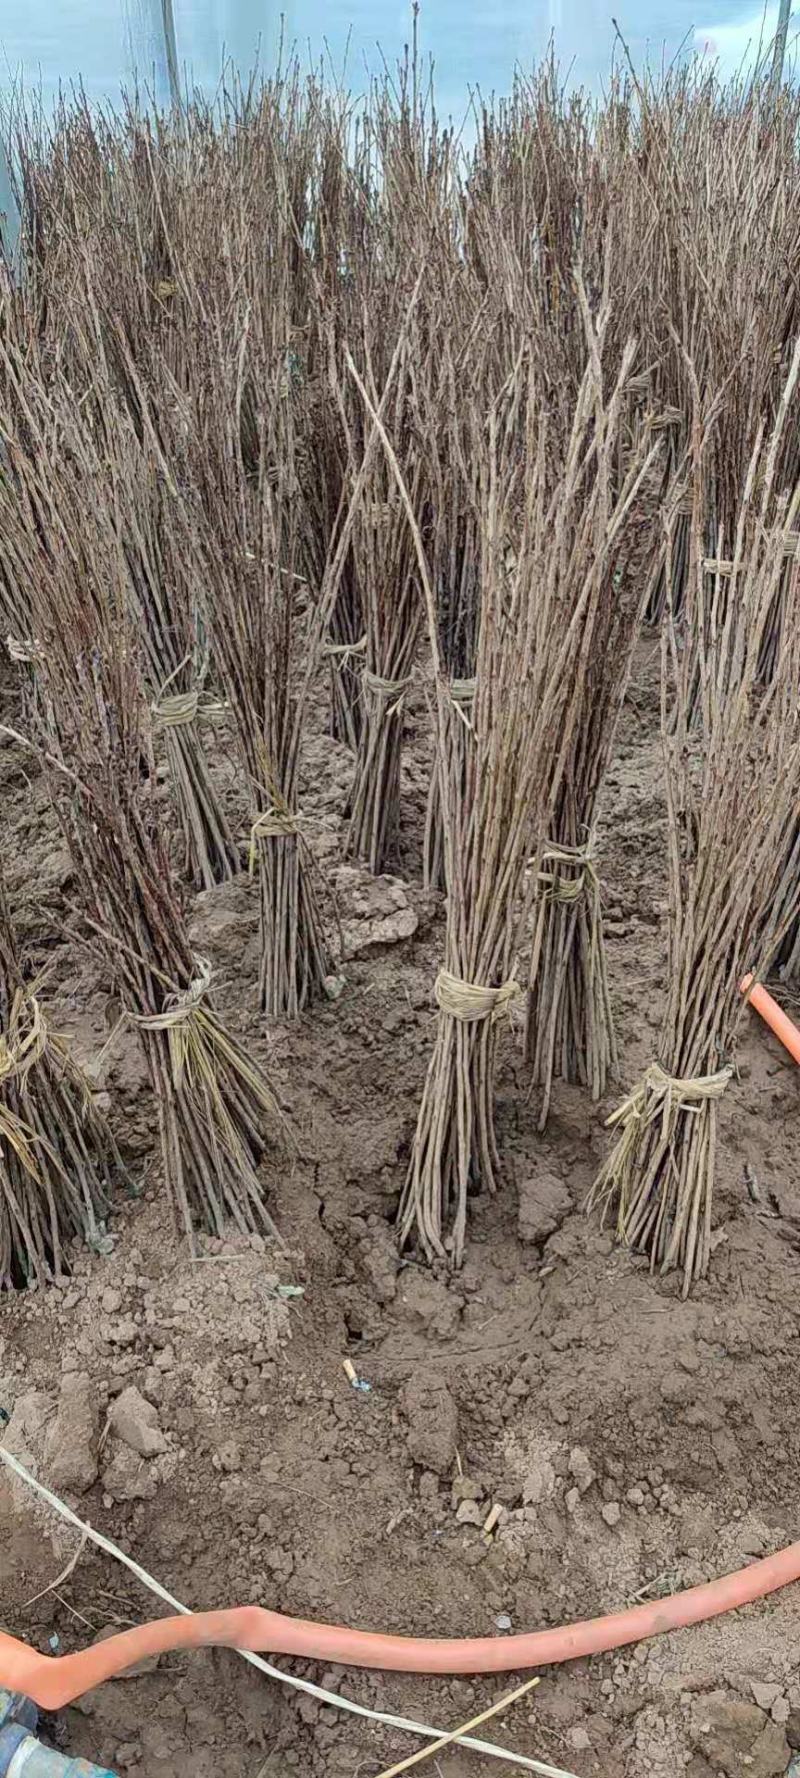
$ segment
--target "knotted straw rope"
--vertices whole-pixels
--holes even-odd
[[[542,855],[543,863],[556,866],[552,871],[539,870],[539,878],[546,899],[565,904],[572,904],[578,900],[587,887],[593,895],[599,893],[599,885],[594,865],[594,839],[592,835],[583,847],[570,847],[556,843],[546,847]],[[560,873],[560,866],[572,867],[579,874],[565,878]]]
[[[167,693],[167,687],[174,678],[176,674],[172,674],[150,707],[155,731],[177,729],[191,725],[200,714],[218,714],[227,708],[226,703],[196,687],[178,693]]]
[[[200,702],[199,690],[195,689],[160,697],[152,705],[153,724],[156,730],[177,728],[187,726],[196,720]]]
[[[733,575],[735,564],[733,560],[718,558],[705,558],[703,562],[703,570],[708,573],[714,573],[721,577]],[[800,535],[790,532],[785,536],[782,546],[782,552],[785,557],[792,558],[800,554]]]
[[[474,700],[477,689],[477,680],[473,678],[455,679],[450,682],[450,696],[453,702],[458,705],[470,703]]]
[[[367,642],[367,637],[365,633],[358,641],[338,644],[327,641],[322,650],[324,657],[336,660],[339,664],[344,664],[352,657],[362,657],[366,654]]]
[[[443,967],[437,976],[434,988],[434,997],[440,1009],[461,1023],[475,1023],[490,1019],[493,1023],[508,1012],[511,1004],[519,995],[521,990],[517,981],[511,978],[499,987],[486,987],[464,981]]]
[[[0,1034],[0,1086],[16,1081],[23,1086],[29,1072],[40,1060],[47,1046],[48,1036],[47,1027],[38,1002],[33,996],[27,996],[19,989],[14,997],[11,1011],[9,1036]],[[39,1180],[35,1151],[37,1139],[36,1132],[6,1104],[0,1103],[0,1145],[3,1138],[11,1145],[26,1173],[34,1180]],[[10,1034],[16,1031],[23,1006],[30,1012],[31,1025],[24,1037],[16,1040]]]
[[[387,714],[393,714],[401,707],[406,691],[411,683],[411,676],[395,680],[381,677],[365,667],[363,673],[363,684],[379,704],[392,705]]]
[[[174,1087],[178,1088],[187,1062],[194,1052],[196,1060],[201,1054],[203,1028],[207,1021],[202,1009],[202,1004],[209,990],[212,974],[210,962],[204,958],[198,957],[194,959],[197,972],[184,991],[168,994],[160,1014],[126,1014],[130,1022],[142,1031],[167,1033]]]
[[[671,1120],[679,1110],[699,1111],[704,1103],[720,1098],[732,1077],[733,1069],[731,1065],[706,1075],[684,1078],[671,1076],[658,1062],[649,1065],[641,1079],[628,1098],[607,1118],[607,1128],[621,1125],[626,1133],[630,1125],[645,1128],[660,1117],[662,1121],[662,1134],[667,1138]]]
[[[210,963],[206,958],[197,957],[195,961],[197,972],[185,990],[167,995],[162,1011],[157,1014],[129,1014],[131,1021],[141,1029],[151,1031],[170,1031],[191,1020],[197,1012],[210,987],[212,972]]]
[[[616,1201],[617,1238],[635,1246],[642,1229],[642,1217],[649,1213],[652,1189],[666,1160],[667,1172],[662,1181],[682,1200],[684,1193],[678,1158],[669,1152],[679,1112],[701,1115],[705,1106],[714,1104],[724,1092],[734,1071],[730,1065],[706,1075],[685,1078],[672,1076],[658,1062],[651,1063],[627,1099],[607,1118],[607,1127],[618,1127],[618,1140],[593,1185],[587,1201],[588,1210],[600,1204],[603,1220]],[[655,1153],[645,1143],[646,1135],[660,1120],[661,1128]]]
[[[32,996],[26,996],[20,989],[14,997],[11,1013],[9,1035],[0,1034],[0,1086],[11,1080],[24,1080],[28,1073],[40,1060],[46,1048],[48,1035],[46,1023],[38,1001]],[[16,1030],[23,1005],[27,1008],[31,1021],[30,1028],[22,1038],[15,1040],[10,1034]]]
[[[33,664],[41,658],[41,649],[35,641],[28,641],[20,640],[9,634],[6,637],[6,646],[8,654],[11,660],[20,664]]]
[[[257,816],[252,824],[250,832],[249,861],[249,872],[252,876],[254,870],[258,843],[261,839],[298,837],[301,831],[302,815],[272,807]]]
[[[474,733],[473,725],[467,713],[467,707],[474,702],[477,690],[477,682],[475,678],[452,680],[449,687],[449,695],[455,710],[465,727],[470,733]]]

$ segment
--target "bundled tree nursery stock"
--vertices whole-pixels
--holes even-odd
[[[318,846],[303,751],[319,717],[353,758],[343,850],[376,874],[404,859],[444,910],[430,1061],[397,1195],[397,1242],[457,1268],[468,1246],[471,1195],[506,1190],[494,1112],[497,1050],[516,1052],[521,1103],[543,1131],[560,1080],[603,1102],[619,1090],[613,982],[604,944],[604,777],[642,634],[660,638],[670,893],[665,1020],[642,1078],[611,1116],[610,1152],[587,1205],[609,1216],[620,1240],[690,1283],[706,1274],[712,1248],[715,1147],[746,1002],[739,985],[776,967],[787,992],[798,972],[800,745],[798,724],[800,97],[684,64],[654,81],[616,72],[602,101],[564,90],[552,61],[500,102],[474,105],[473,130],[460,135],[439,117],[416,55],[357,100],[291,64],[272,79],[155,115],[136,102],[102,117],[79,97],[17,114],[14,153],[22,227],[20,256],[3,271],[0,340],[0,612],[17,710],[5,736],[44,777],[74,864],[73,928],[95,952],[145,1050],[160,1123],[162,1179],[185,1228],[276,1230],[258,1164],[270,1145],[293,1153],[292,1115],[215,1011],[211,967],[189,942],[191,895],[250,872],[260,898],[260,967],[252,989],[267,1025],[314,1016],[314,1001],[348,999],[329,849]],[[125,1171],[77,1069],[51,1030],[4,895],[0,937],[0,1274],[17,1283],[58,1275],[74,1237],[96,1242]],[[429,759],[421,844],[412,835],[403,755],[413,735]],[[227,779],[213,767],[222,732],[231,751]]]

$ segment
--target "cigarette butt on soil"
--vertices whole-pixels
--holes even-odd
[[[495,1529],[499,1520],[502,1510],[502,1503],[494,1502],[483,1525],[483,1532],[485,1536],[490,1536]]]
[[[343,1361],[343,1369],[348,1380],[353,1388],[359,1392],[366,1395],[371,1393],[372,1385],[364,1379],[360,1378],[353,1364],[348,1358]]]

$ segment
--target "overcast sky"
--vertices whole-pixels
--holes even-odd
[[[562,64],[572,66],[573,78],[598,88],[609,65],[613,33],[610,16],[615,13],[636,59],[672,57],[684,40],[709,47],[728,69],[737,66],[774,27],[775,5],[763,14],[747,0],[579,0],[421,0],[420,36],[423,50],[435,58],[440,112],[459,114],[471,87],[507,91],[515,61],[529,66],[544,50],[552,30]],[[113,98],[137,65],[144,80],[164,83],[164,68],[158,40],[162,0],[0,0],[0,86],[8,86],[20,72],[47,95],[80,76],[90,96]],[[335,65],[341,66],[348,40],[350,84],[359,85],[365,65],[379,65],[378,43],[390,63],[397,58],[409,33],[410,6],[399,0],[289,0],[284,6],[286,38],[318,54],[327,40]],[[269,64],[278,34],[281,7],[270,0],[174,0],[179,61],[201,85],[213,86],[225,48],[243,70],[251,66],[260,41],[262,61]]]

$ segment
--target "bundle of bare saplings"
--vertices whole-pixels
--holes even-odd
[[[577,551],[567,544],[598,433],[613,450],[626,413],[624,393],[636,352],[626,347],[611,387],[603,387],[596,327],[584,301],[587,362],[566,440],[550,424],[532,354],[519,353],[496,395],[479,382],[470,389],[469,447],[477,467],[479,610],[472,743],[465,758],[459,735],[462,714],[454,704],[440,646],[440,617],[425,545],[386,425],[383,440],[413,531],[425,601],[437,703],[437,760],[443,815],[447,918],[444,961],[436,980],[437,1033],[420,1110],[400,1216],[402,1239],[416,1233],[426,1254],[462,1260],[469,1190],[494,1190],[499,1167],[493,1113],[495,1052],[499,1026],[521,991],[515,975],[516,958],[538,878],[539,854],[563,778],[585,670],[584,635],[604,591],[607,561],[653,458],[647,432],[632,434],[626,474],[609,494],[598,561],[596,532],[580,533]],[[552,452],[565,445],[561,474],[552,475]]]
[[[243,1230],[273,1230],[257,1168],[268,1138],[277,1134],[281,1120],[273,1093],[261,1071],[212,1009],[210,965],[192,954],[176,884],[170,869],[153,756],[152,715],[142,675],[142,652],[130,571],[130,540],[151,483],[146,454],[125,411],[106,401],[94,404],[91,425],[82,415],[71,390],[53,379],[49,391],[26,380],[24,367],[8,362],[2,421],[6,445],[6,472],[0,481],[3,536],[17,566],[24,566],[37,637],[35,731],[30,740],[46,769],[54,803],[71,852],[79,893],[79,911],[119,992],[123,1016],[141,1036],[158,1109],[164,1177],[180,1221],[190,1236],[194,1218],[217,1233],[230,1221]]]
[[[610,1121],[618,1132],[616,1144],[593,1188],[593,1200],[614,1217],[620,1239],[649,1254],[654,1269],[682,1269],[684,1294],[709,1266],[718,1107],[733,1075],[734,1041],[743,1010],[742,980],[767,970],[787,919],[800,905],[800,881],[787,896],[783,863],[794,847],[800,792],[800,717],[797,700],[800,666],[800,562],[785,577],[786,543],[800,513],[800,482],[787,492],[777,476],[786,429],[797,425],[800,346],[797,342],[772,433],[755,440],[733,536],[720,536],[720,557],[708,560],[704,538],[712,412],[698,404],[692,429],[690,554],[680,623],[673,613],[662,634],[662,723],[667,781],[671,886],[667,1002],[657,1056]],[[759,673],[763,645],[780,583],[784,582],[785,618],[769,682]]]
[[[77,1235],[100,1251],[105,1235],[105,1221],[114,1185],[125,1176],[112,1134],[96,1106],[89,1083],[72,1056],[68,1043],[52,1027],[41,1000],[41,986],[24,969],[2,877],[0,877],[0,1289],[61,1277],[65,1244]]]

